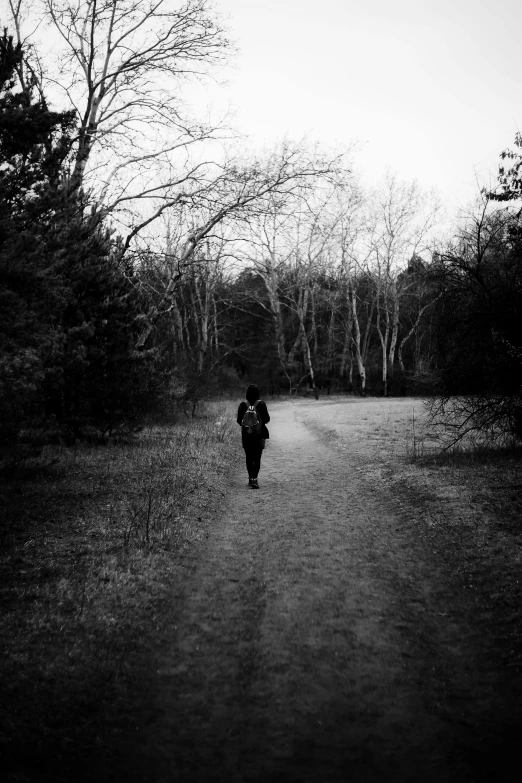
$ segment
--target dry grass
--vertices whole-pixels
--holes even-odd
[[[522,443],[511,438],[502,437],[494,444],[488,432],[484,437],[474,431],[455,443],[451,443],[452,430],[447,434],[440,422],[431,422],[423,398],[353,398],[333,397],[321,400],[321,406],[330,409],[330,424],[325,424],[325,415],[315,416],[312,402],[299,404],[309,405],[311,414],[310,423],[336,441],[341,448],[356,451],[371,446],[377,447],[383,459],[395,459],[398,464],[404,461],[427,466],[461,465],[486,463],[513,459],[518,460],[522,454]]]
[[[520,470],[522,454],[522,443],[509,442],[495,448],[478,438],[467,438],[447,450],[441,442],[437,431],[430,428],[423,400],[415,398],[386,399],[378,398],[333,398],[314,408],[313,403],[304,404],[303,411],[308,424],[335,443],[341,452],[349,450],[353,454],[372,454],[373,463],[386,469],[384,475],[399,485],[407,483],[416,488],[436,486],[450,496],[452,487],[458,495],[459,487],[465,503],[471,502],[486,513],[494,512],[497,524],[506,525],[508,520],[515,524],[517,534],[522,532],[522,487]]]
[[[350,449],[351,453],[365,452],[369,448],[376,448],[384,460],[410,458],[420,454],[437,453],[437,444],[431,433],[426,429],[426,419],[423,402],[420,398],[369,398],[332,396],[321,400],[319,407],[314,407],[313,401],[299,403],[306,412],[306,422],[333,441],[342,450]]]
[[[305,405],[299,415],[335,444],[339,451],[359,455],[366,480],[387,494],[391,504],[395,503],[426,550],[433,566],[450,572],[455,577],[457,589],[473,591],[477,604],[477,627],[482,626],[495,644],[491,654],[508,672],[522,671],[522,632],[521,628],[522,582],[520,575],[522,560],[522,509],[521,446],[514,443],[495,449],[476,438],[464,439],[452,448],[443,450],[437,431],[430,430],[422,400],[404,399],[354,399],[334,400],[316,407]]]
[[[210,404],[202,417],[169,427],[150,427],[132,441],[100,447],[82,445],[69,449],[48,445],[39,457],[25,460],[2,486],[0,502],[3,509],[0,561],[3,588],[0,630],[3,641],[1,751],[13,780],[46,780],[46,765],[53,756],[52,770],[60,757],[65,780],[81,780],[81,758],[89,756],[91,772],[93,753],[99,755],[100,764],[133,729],[133,696],[148,679],[144,664],[149,646],[159,642],[172,596],[170,584],[182,582],[184,569],[190,566],[194,542],[203,540],[224,496],[228,470],[235,460],[232,449],[233,409],[225,404]]]

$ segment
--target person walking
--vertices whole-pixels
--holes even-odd
[[[266,425],[270,419],[266,404],[260,397],[260,393],[256,384],[250,384],[246,392],[246,401],[241,402],[238,409],[237,421],[242,431],[242,444],[245,451],[247,469],[249,477],[249,488],[259,489],[258,478],[261,461],[262,452],[265,446],[265,441],[270,437]]]

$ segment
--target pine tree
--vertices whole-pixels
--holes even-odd
[[[20,46],[16,46],[5,32],[0,44],[0,437],[11,442],[24,422],[43,423],[52,415],[63,432],[79,437],[87,424],[109,432],[117,422],[133,417],[153,393],[155,352],[135,353],[136,324],[145,305],[129,263],[124,259],[120,242],[105,225],[103,213],[80,192],[71,197],[68,181],[68,156],[75,128],[75,117],[69,112],[50,112],[34,81],[25,82],[18,73],[24,56]]]

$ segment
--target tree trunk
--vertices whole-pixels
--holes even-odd
[[[313,349],[314,357],[316,357],[318,352],[318,341],[316,321],[315,314],[315,306],[314,285],[310,289],[311,315],[311,336],[313,339]]]
[[[310,376],[311,384],[315,399],[318,400],[319,396],[317,388],[315,382],[315,377],[309,344],[306,334],[303,327],[302,337],[303,337],[304,356],[306,357],[305,362],[307,366],[307,371]]]
[[[293,345],[288,354],[288,362],[291,367],[295,360],[295,353],[300,346],[303,351],[303,358],[305,351],[302,338],[301,327],[306,313],[308,293],[304,287],[300,286],[297,300],[295,308],[298,320],[298,328],[297,335],[293,344]]]
[[[368,313],[368,303],[366,307],[367,313],[367,319],[363,342],[361,351],[364,362],[366,365],[369,348],[370,340],[370,332],[373,320],[373,316],[375,308],[375,299],[373,299]]]
[[[328,328],[327,343],[326,358],[326,373],[329,374],[332,368],[333,364],[334,341],[335,323],[335,302],[332,304],[329,323]]]
[[[348,289],[346,293],[346,300],[348,308],[348,313],[344,337],[340,368],[339,373],[341,377],[345,377],[347,359],[350,355],[351,371],[353,374],[353,338],[352,334],[353,324],[353,318],[352,307]]]
[[[197,297],[195,293],[195,288],[196,284],[194,279],[191,282],[191,308],[194,318],[196,343],[195,348],[196,367],[200,374],[202,370],[202,343],[201,318],[201,314]],[[194,352],[194,347],[192,347],[192,351]]]
[[[385,325],[384,335],[381,326],[381,315],[380,292],[377,292],[377,314],[376,323],[378,335],[381,343],[382,371],[383,393],[386,398],[388,395],[388,377],[387,373],[388,365],[388,350],[387,352],[389,335],[389,314],[385,302],[384,309],[386,327]]]
[[[85,175],[86,168],[90,155],[97,129],[97,123],[94,121],[89,123],[87,127],[80,130],[77,153],[73,170],[71,177],[69,190],[71,194],[75,194],[82,188]]]
[[[303,361],[306,372],[310,378],[311,385],[316,401],[319,397],[315,381],[315,376],[310,348],[305,326],[305,321],[308,309],[308,302],[311,291],[307,285],[300,287],[296,306],[296,310],[299,323],[298,334],[296,341],[292,350],[292,355],[296,347],[300,343],[303,354]]]
[[[177,302],[176,298],[174,296],[172,305],[173,319],[175,328],[176,340],[182,352],[184,349],[184,344],[183,325],[179,308]]]
[[[419,325],[421,319],[426,309],[436,302],[443,294],[439,294],[436,298],[423,306],[419,311],[416,320],[409,331],[398,345],[398,360],[402,373],[406,372],[403,360],[403,350],[405,345],[416,331]]]
[[[201,287],[196,276],[194,278],[194,288],[199,309],[199,316],[197,319],[199,329],[198,350],[198,360],[197,364],[199,373],[203,372],[205,360],[207,355],[209,339],[209,306],[208,281],[202,281]],[[205,289],[202,292],[201,288]]]
[[[395,353],[397,342],[399,326],[399,295],[397,289],[396,281],[393,280],[391,288],[393,301],[392,320],[391,336],[388,354],[388,376],[391,382],[393,380],[394,370]]]
[[[260,274],[264,282],[267,292],[274,325],[274,333],[276,348],[281,365],[288,377],[286,370],[287,366],[287,358],[285,346],[285,339],[282,312],[278,291],[278,282],[277,273],[271,259],[266,268]]]
[[[279,296],[279,281],[275,261],[275,254],[271,249],[268,254],[268,258],[263,265],[256,265],[257,270],[263,281],[267,292],[274,330],[274,337],[276,350],[281,367],[288,381],[289,387],[289,395],[292,391],[292,379],[289,370],[289,358],[286,351],[285,342],[285,336],[281,303]]]
[[[187,309],[188,308],[184,307],[183,314],[183,321],[185,336],[185,343],[187,352],[190,352],[191,340],[190,329],[189,325],[190,317],[187,313]]]
[[[218,317],[217,306],[214,294],[212,297],[213,315],[213,343],[216,356],[219,351],[219,340]]]
[[[355,357],[357,364],[359,376],[359,390],[362,396],[365,396],[366,378],[366,371],[364,359],[361,350],[361,333],[357,308],[357,297],[353,281],[351,281],[349,291],[351,310],[355,335],[354,340]]]

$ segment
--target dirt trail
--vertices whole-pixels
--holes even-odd
[[[147,764],[138,777],[144,781],[322,781],[469,781],[510,779],[491,757],[501,752],[497,703],[502,696],[482,665],[481,651],[470,647],[466,630],[472,607],[452,596],[451,582],[427,559],[408,522],[415,507],[394,501],[371,480],[371,459],[339,452],[304,425],[300,404],[284,403],[271,409],[271,440],[263,458],[259,491],[247,489],[244,468],[233,485],[227,511],[212,530],[174,601],[171,644],[157,662],[157,713],[147,732]]]

